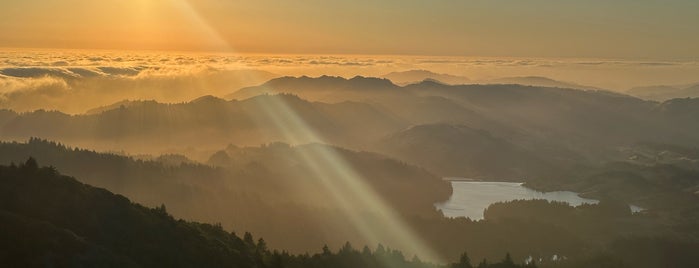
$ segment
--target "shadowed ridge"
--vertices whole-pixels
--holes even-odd
[[[324,75],[319,77],[310,77],[306,76],[296,77],[287,76],[273,79],[259,86],[248,87],[242,88],[226,96],[226,99],[244,99],[263,94],[271,94],[286,93],[302,95],[305,99],[309,95],[320,95],[325,96],[336,93],[352,93],[387,92],[385,91],[400,88],[387,79],[371,77],[356,76],[352,78],[348,79],[336,76],[328,76]]]
[[[19,166],[0,166],[0,213],[3,244],[15,242],[13,247],[2,246],[10,254],[0,257],[1,262],[17,267],[52,264],[59,266],[96,266],[157,267],[228,266],[253,267],[254,256],[243,240],[215,226],[176,220],[166,212],[165,205],[152,209],[132,203],[126,198],[103,189],[83,184],[70,177],[60,175],[54,168],[39,168],[35,160],[31,159]]]
[[[112,104],[91,109],[85,112],[86,115],[90,115],[99,114],[113,110],[135,106],[144,105],[150,105],[161,104],[154,100],[123,100]]]
[[[582,85],[570,82],[561,81],[541,76],[519,76],[517,77],[506,77],[489,80],[481,81],[481,83],[490,84],[515,84],[528,86],[541,87],[566,88],[585,90],[603,90],[600,88]]]
[[[191,101],[188,103],[196,103],[211,104],[227,102],[224,99],[216,97],[212,95],[204,95],[206,96],[202,96]]]
[[[432,172],[444,177],[454,176],[459,177],[517,180],[536,174],[542,170],[553,169],[534,153],[493,135],[488,131],[467,126],[444,123],[416,125],[387,136],[379,145],[380,150],[386,154],[411,163],[419,163]]]
[[[406,71],[394,72],[389,73],[382,76],[381,77],[389,79],[395,83],[401,85],[405,85],[417,83],[428,79],[440,81],[446,84],[464,84],[472,82],[469,78],[462,76],[452,75],[450,74],[436,73],[428,70],[420,69],[417,70],[410,70]]]
[[[384,78],[356,76],[348,80],[350,86],[354,89],[365,89],[369,90],[374,89],[387,89],[396,88],[398,87],[388,79]]]
[[[659,85],[651,86],[635,87],[630,89],[625,93],[641,98],[658,101],[664,101],[676,98],[695,98],[699,97],[699,83],[693,83],[695,84],[683,85]]]

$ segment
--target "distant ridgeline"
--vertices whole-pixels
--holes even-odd
[[[449,265],[425,263],[416,256],[409,260],[399,251],[379,246],[374,251],[365,246],[362,250],[356,250],[347,242],[339,251],[333,252],[326,246],[317,254],[293,255],[283,251],[269,249],[262,238],[255,241],[250,233],[245,233],[242,239],[234,233],[226,232],[221,226],[176,220],[168,214],[164,205],[154,208],[148,208],[131,202],[126,198],[103,189],[83,184],[70,177],[60,175],[54,167],[40,167],[35,159],[29,158],[25,163],[0,167],[0,266],[5,267],[324,267],[332,268],[341,267],[353,268],[360,267],[473,267],[465,253],[459,262]],[[508,253],[502,261],[493,264],[483,260],[478,267],[537,267],[532,263],[525,265],[515,264]]]
[[[57,111],[38,110],[22,113],[10,110],[0,110],[0,139],[24,140],[34,136],[101,149],[160,152],[175,145],[190,146],[194,148],[220,148],[233,141],[238,145],[256,145],[279,141],[293,143],[283,133],[304,133],[310,129],[327,143],[357,150],[370,150],[423,167],[440,176],[460,176],[485,179],[496,178],[558,179],[575,166],[625,159],[619,148],[630,147],[639,142],[667,143],[693,147],[699,146],[699,126],[695,123],[699,113],[699,99],[674,99],[661,102],[650,101],[602,90],[583,90],[537,86],[507,85],[449,85],[428,81],[399,87],[386,79],[366,77],[343,78],[323,76],[318,78],[302,77],[285,77],[273,79],[259,86],[238,89],[225,99],[206,96],[182,103],[161,103],[154,101],[125,101],[95,109],[88,113],[72,115]],[[286,126],[282,132],[277,121],[290,113],[305,123],[301,127]],[[316,141],[309,139],[297,142],[303,143]]]

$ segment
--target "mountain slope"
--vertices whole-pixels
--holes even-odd
[[[522,77],[506,77],[494,79],[483,81],[480,83],[487,84],[514,84],[527,86],[544,87],[549,87],[564,88],[586,90],[600,90],[600,88],[591,87],[568,82],[559,81],[547,77],[535,76],[524,76]]]
[[[496,137],[487,131],[475,129],[462,125],[436,124],[414,126],[402,131],[393,134],[378,143],[379,150],[394,157],[413,163],[419,163],[426,168],[443,176],[475,178],[489,180],[505,180],[522,181],[522,179],[535,174],[550,173],[555,173],[557,168],[541,159],[536,155],[504,140]]]
[[[695,84],[691,85],[687,85],[673,86],[665,85],[651,86],[639,87],[631,88],[628,92],[628,94],[641,98],[651,100],[660,101],[664,101],[676,98],[699,98],[699,84]]]
[[[75,179],[59,175],[53,168],[38,168],[35,160],[31,159],[18,167],[0,166],[0,215],[3,219],[2,236],[10,239],[2,239],[4,254],[0,254],[2,263],[23,266],[35,266],[50,264],[61,266],[98,266],[161,267],[226,266],[253,267],[253,255],[242,240],[214,226],[176,221],[166,213],[164,208],[150,209],[132,203],[127,199],[104,190],[79,183]],[[20,238],[23,232],[31,236]],[[21,242],[10,246],[11,241]]]
[[[276,94],[283,93],[299,95],[306,99],[314,101],[335,102],[365,98],[365,95],[381,94],[393,91],[399,88],[389,80],[379,78],[358,76],[348,79],[332,76],[321,76],[316,78],[312,78],[307,76],[299,77],[284,77],[273,79],[259,86],[248,87],[240,89],[226,96],[227,99],[237,99],[241,100],[264,94]]]
[[[395,117],[384,113],[367,104],[354,102],[345,102],[333,104],[310,102],[291,95],[277,95],[275,96],[259,96],[242,101],[227,101],[209,96],[202,97],[187,103],[171,104],[164,104],[151,101],[139,101],[104,109],[99,113],[73,116],[54,111],[38,111],[20,114],[9,113],[3,117],[4,124],[0,125],[0,136],[5,139],[25,139],[36,136],[102,149],[127,150],[134,152],[159,152],[166,148],[182,144],[193,146],[217,148],[234,141],[238,144],[253,145],[286,139],[287,134],[307,131],[311,129],[328,142],[338,144],[359,143],[385,134],[405,125]],[[304,125],[278,124],[290,116],[302,119]],[[309,138],[304,141],[295,141],[300,143],[317,141]],[[360,121],[365,128],[356,128]]]
[[[418,216],[432,218],[441,217],[431,204],[447,199],[451,191],[449,184],[417,167],[408,165],[377,154],[357,152],[319,144],[299,146],[276,144],[257,147],[227,148],[225,152],[233,161],[214,163],[221,167],[185,163],[177,165],[152,161],[144,161],[122,156],[66,147],[58,144],[37,139],[33,139],[26,143],[0,143],[0,163],[17,163],[31,156],[89,184],[104,188],[127,197],[136,202],[149,206],[167,205],[170,212],[180,218],[205,222],[220,222],[223,227],[251,231],[266,238],[269,245],[296,253],[313,251],[323,244],[338,247],[348,240],[354,244],[375,244],[362,236],[356,226],[346,224],[350,220],[322,182],[339,178],[311,173],[312,163],[300,161],[302,155],[310,149],[317,148],[334,151],[347,161],[354,172],[361,175],[364,183],[374,191],[395,211],[409,217]],[[357,210],[372,211],[373,207],[355,206]]]
[[[254,147],[242,147],[230,146],[214,154],[209,160],[210,164],[233,170],[254,166],[259,174],[253,174],[249,171],[251,184],[266,185],[258,188],[260,192],[265,191],[275,194],[264,198],[271,199],[292,200],[296,202],[321,207],[334,205],[333,198],[336,193],[326,187],[326,180],[340,180],[328,174],[319,174],[314,164],[318,164],[305,159],[320,152],[331,152],[343,161],[341,168],[348,168],[357,175],[352,177],[360,183],[365,183],[394,209],[403,214],[419,215],[429,217],[436,216],[433,204],[446,200],[451,193],[451,188],[448,183],[418,167],[406,164],[376,153],[360,152],[319,144],[312,144],[296,146],[280,143],[274,143],[266,146]]]
[[[461,76],[447,74],[435,73],[431,71],[425,70],[407,70],[409,71],[396,72],[392,72],[382,76],[382,77],[390,80],[396,84],[403,85],[419,82],[426,80],[434,80],[438,81],[442,83],[451,84],[465,84],[471,82],[469,78]]]

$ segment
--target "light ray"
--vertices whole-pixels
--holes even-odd
[[[174,3],[179,10],[188,18],[190,19],[192,23],[202,30],[208,39],[207,42],[207,47],[211,47],[217,50],[222,50],[225,52],[231,53],[235,52],[233,48],[228,41],[225,40],[216,28],[212,27],[196,10],[189,2],[188,0],[174,0]]]
[[[318,179],[320,184],[332,195],[335,203],[362,235],[365,240],[374,243],[390,243],[395,248],[418,255],[425,260],[443,263],[444,259],[427,245],[383,199],[350,164],[345,161],[335,150],[328,146],[322,146],[309,145],[300,151],[302,160],[310,169],[314,178]],[[278,132],[282,134],[285,140],[295,145],[310,143],[325,144],[324,140],[279,96],[261,98],[260,105],[264,112],[264,119],[271,121]],[[212,40],[225,43],[229,51],[233,52],[231,45],[225,41],[215,29],[207,24],[190,4],[185,0],[178,0],[187,15],[208,34],[212,36]],[[368,213],[376,218],[379,224],[366,217]]]
[[[441,262],[444,260],[415,234],[398,213],[388,205],[374,189],[330,146],[311,145],[301,151],[302,160],[310,167],[315,176],[332,195],[335,202],[342,210],[367,241],[374,243],[384,243],[391,241],[402,250],[415,254],[426,260]],[[300,117],[278,96],[263,97],[262,107],[266,117],[272,120],[277,130],[289,141],[296,144],[307,143],[314,143],[325,144],[305,121]],[[377,226],[364,216],[367,211],[378,218],[382,226]]]

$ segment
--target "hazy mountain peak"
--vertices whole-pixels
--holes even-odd
[[[396,72],[392,72],[382,76],[384,78],[386,78],[398,84],[405,85],[415,83],[429,79],[439,81],[440,83],[453,84],[462,84],[469,83],[470,79],[466,77],[453,75],[449,74],[437,73],[427,70],[421,69],[416,69],[414,70],[400,71]]]
[[[386,75],[397,74],[411,74],[430,75],[435,75],[439,74],[428,70],[422,69],[412,69],[414,70],[410,70],[399,72],[392,72]]]
[[[263,94],[255,96],[254,96],[243,101],[243,102],[256,101],[266,101],[274,99],[280,99],[286,102],[309,102],[305,100],[294,94],[288,93],[279,93],[277,94]]]
[[[529,86],[544,87],[569,88],[573,89],[594,90],[600,90],[600,88],[592,87],[569,82],[560,81],[548,77],[538,76],[516,76],[512,77],[505,77],[488,80],[481,82],[488,84],[516,84]]]
[[[339,82],[346,81],[346,79],[342,77],[336,76],[323,75],[318,77],[312,77],[304,75],[299,77],[291,76],[285,76],[277,78],[272,79],[262,85],[273,86],[271,87],[284,85],[289,83],[293,83],[306,82],[304,83],[312,82],[316,82],[320,81],[328,83],[333,82]]]
[[[665,101],[659,105],[659,109],[662,111],[673,114],[680,115],[684,114],[685,116],[687,115],[696,113],[699,114],[699,98],[676,98],[669,100]]]
[[[358,76],[356,76],[348,80],[352,86],[363,87],[365,86],[377,88],[386,88],[395,87],[396,85],[392,83],[389,79],[384,78],[370,77]]]
[[[428,78],[421,81],[417,82],[413,84],[408,84],[410,85],[423,86],[450,86],[450,85],[438,80],[430,78]]]
[[[309,76],[293,77],[289,76],[273,79],[259,86],[242,88],[226,96],[227,99],[245,99],[264,94],[270,94],[287,93],[300,95],[304,98],[312,100],[318,100],[326,102],[335,102],[339,99],[329,100],[323,97],[339,97],[339,95],[333,94],[339,91],[343,91],[346,93],[363,93],[371,91],[377,91],[399,88],[389,80],[383,78],[356,76],[349,79],[341,77],[324,75],[317,77],[307,77]]]
[[[191,103],[218,103],[225,102],[225,100],[211,95],[207,95],[200,97],[189,102]]]
[[[693,83],[695,84],[683,85],[661,85],[649,86],[635,87],[628,90],[628,94],[642,98],[646,99],[659,101],[663,101],[675,98],[684,98],[688,97],[693,98],[699,97],[699,83]]]
[[[85,114],[89,115],[98,114],[109,111],[122,108],[126,108],[138,106],[154,105],[161,104],[154,100],[123,100],[118,102],[108,105],[95,108],[88,110]]]

